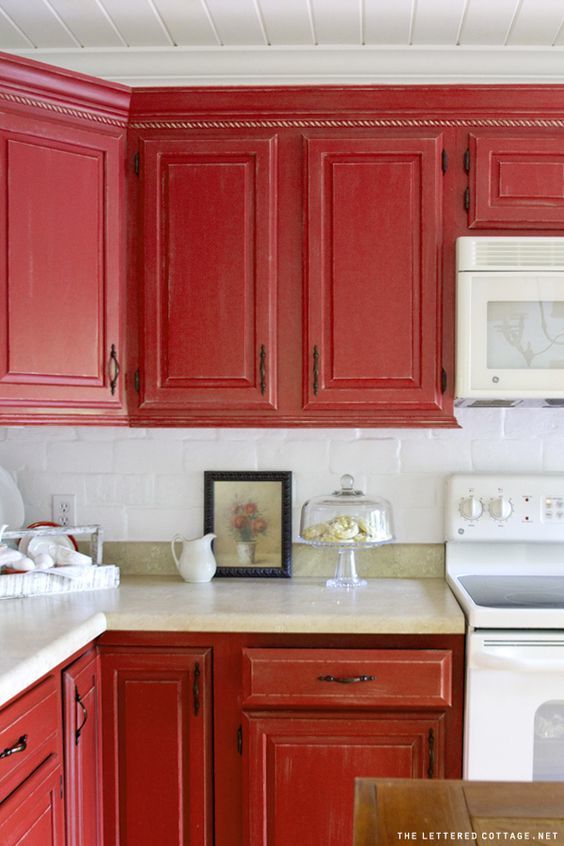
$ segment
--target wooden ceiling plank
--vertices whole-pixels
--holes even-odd
[[[479,45],[503,45],[512,22],[519,0],[498,0],[494,3],[490,0],[468,0],[467,8],[459,38],[459,43],[464,46]]]
[[[307,0],[284,0],[284,4],[278,0],[258,0],[258,4],[261,10],[270,44],[275,45],[311,45],[315,44],[315,39],[308,10]]]
[[[77,47],[77,42],[49,7],[44,3],[23,3],[19,0],[2,0],[2,8],[20,31],[36,46],[40,48],[58,48]]]
[[[341,3],[336,3],[332,0],[311,0],[311,4],[317,40],[317,44],[341,44],[346,45],[350,44],[361,45],[362,24],[361,20],[360,3],[352,1]]]
[[[133,47],[155,47],[170,46],[172,42],[166,29],[163,25],[150,0],[100,0],[122,37],[126,45]]]
[[[369,0],[365,0],[365,7],[364,16],[365,20],[364,31],[366,44],[378,44],[409,45],[410,28],[412,5],[412,0]]]
[[[456,44],[465,5],[465,0],[417,0],[415,19],[413,28],[412,43],[416,45],[452,45]]]
[[[176,45],[183,46],[205,46],[218,45],[220,41],[207,9],[200,0],[154,0],[154,4],[162,18]]]
[[[223,45],[230,46],[243,45],[254,46],[266,44],[265,37],[257,9],[253,0],[239,0],[235,3],[231,0],[204,0],[207,6]]]
[[[523,0],[507,41],[507,46],[552,46],[555,39],[561,28],[564,10],[562,0]]]
[[[19,28],[2,8],[0,8],[0,41],[1,49],[6,50],[28,49],[35,46],[33,42]]]
[[[51,6],[69,28],[82,47],[114,47],[125,46],[125,44],[103,8],[96,0],[80,0],[80,4],[76,4],[76,0],[49,0]]]

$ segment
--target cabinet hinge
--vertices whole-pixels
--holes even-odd
[[[139,395],[140,391],[140,370],[141,369],[137,368],[134,374],[134,388],[135,390]]]
[[[441,159],[442,169],[443,173],[446,173],[448,169],[448,165],[449,159],[448,153],[445,148],[442,151],[442,155]]]
[[[470,190],[467,186],[464,192],[464,207],[466,211],[468,211],[470,207]]]
[[[140,156],[139,152],[136,152],[133,158],[135,175],[139,176],[140,170]]]
[[[464,151],[463,162],[464,169],[466,173],[469,173],[470,169],[471,160],[470,155],[470,149],[468,148]]]
[[[447,373],[445,369],[446,368],[442,368],[441,373],[441,391],[443,395],[446,391],[447,387]]]
[[[60,779],[60,797],[62,800],[64,795],[63,788],[63,777],[61,774]]]
[[[242,726],[240,725],[237,730],[237,750],[240,755],[244,754],[243,753],[243,737]]]

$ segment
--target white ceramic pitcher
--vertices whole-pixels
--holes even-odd
[[[188,539],[179,534],[175,535],[171,542],[172,553],[179,573],[185,581],[196,583],[208,582],[213,578],[217,567],[211,544],[217,535],[210,533],[202,537],[194,539]],[[176,554],[175,544],[182,542],[182,551],[179,559]]]

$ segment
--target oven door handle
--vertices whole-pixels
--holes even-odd
[[[560,660],[547,660],[543,659],[510,657],[506,655],[502,656],[481,653],[471,656],[469,663],[469,669],[490,669],[502,671],[521,671],[537,673],[540,672],[564,672],[564,646]]]

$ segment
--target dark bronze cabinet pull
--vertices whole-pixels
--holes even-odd
[[[4,749],[0,754],[0,759],[9,757],[9,756],[25,751],[27,747],[27,735],[24,735],[19,738],[14,746]]]
[[[352,684],[373,681],[375,680],[375,676],[371,675],[362,675],[350,677],[336,677],[332,675],[326,675],[324,676],[319,676],[317,680],[324,682],[329,682],[341,684]]]
[[[194,716],[198,716],[200,708],[200,669],[199,664],[197,661],[194,668],[193,693],[193,710]]]
[[[82,713],[83,717],[82,722],[79,727],[75,731],[75,745],[78,745],[80,737],[88,718],[88,713],[86,708],[79,693],[78,689],[75,685],[75,703],[82,709]]]
[[[433,729],[431,728],[428,733],[428,764],[427,775],[430,780],[434,777],[435,759],[435,738]]]
[[[116,390],[118,378],[120,373],[120,366],[118,361],[116,348],[114,344],[112,344],[111,347],[109,363],[110,373],[113,365],[113,375],[110,379],[110,387],[111,395],[113,396]]]
[[[318,347],[314,345],[313,350],[313,392],[316,397],[318,393],[319,383],[319,354]]]
[[[266,390],[266,353],[265,346],[261,345],[260,349],[259,362],[260,388],[261,395],[264,395]]]

